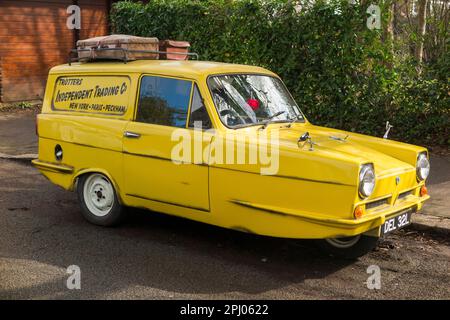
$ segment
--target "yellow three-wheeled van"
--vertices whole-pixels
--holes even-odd
[[[38,116],[39,156],[33,163],[50,181],[68,190],[77,190],[83,216],[90,222],[105,226],[117,224],[124,216],[123,206],[144,208],[223,227],[266,236],[319,239],[322,247],[337,255],[358,256],[373,248],[378,238],[410,223],[412,214],[418,211],[428,198],[425,182],[430,169],[427,150],[421,147],[313,125],[307,120],[278,76],[265,69],[251,66],[195,61],[139,60],[125,63],[120,61],[98,62],[80,62],[54,67],[49,74],[42,111]]]

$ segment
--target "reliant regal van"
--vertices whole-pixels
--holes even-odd
[[[109,227],[118,223],[124,218],[124,206],[144,208],[244,232],[277,237],[318,239],[321,246],[333,254],[354,257],[362,255],[374,247],[379,237],[409,224],[413,213],[418,212],[429,197],[425,184],[430,168],[427,150],[421,147],[364,135],[316,126],[308,121],[278,76],[265,69],[252,66],[195,61],[138,60],[125,63],[120,61],[75,63],[54,67],[49,74],[42,111],[38,116],[39,156],[33,163],[50,181],[66,189],[77,191],[83,217],[95,224]]]

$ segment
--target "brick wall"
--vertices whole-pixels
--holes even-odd
[[[74,31],[67,28],[66,23],[68,15],[66,11],[68,6],[75,3],[81,7],[81,29],[78,33],[80,38],[84,38],[108,34],[107,11],[110,5],[108,0],[23,0],[19,1],[11,0],[1,0],[0,5],[0,93],[0,101],[5,102],[19,101],[37,99],[43,96],[48,71],[53,66],[67,62],[68,53],[73,47],[77,35]]]

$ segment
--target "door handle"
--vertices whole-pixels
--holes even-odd
[[[129,138],[136,138],[134,139],[140,138],[141,135],[138,133],[131,132],[129,131],[125,131],[124,133],[124,137]]]

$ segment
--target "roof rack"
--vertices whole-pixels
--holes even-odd
[[[137,59],[129,59],[128,58],[128,53],[139,53],[162,54],[171,54],[188,56],[193,57],[197,60],[199,60],[199,55],[196,53],[187,53],[171,52],[163,51],[141,50],[132,50],[119,47],[114,48],[99,48],[77,49],[72,49],[69,53],[68,63],[70,66],[72,62],[82,61],[97,61],[114,60],[118,60],[122,61],[126,64],[129,61],[133,61]],[[93,51],[121,51],[123,54],[122,58],[112,59],[114,58],[94,58]],[[80,58],[78,56],[78,52],[91,52],[90,56],[93,58],[84,58],[86,57]],[[136,60],[157,60],[155,59],[145,58],[138,59]],[[76,56],[74,57],[74,53]]]

